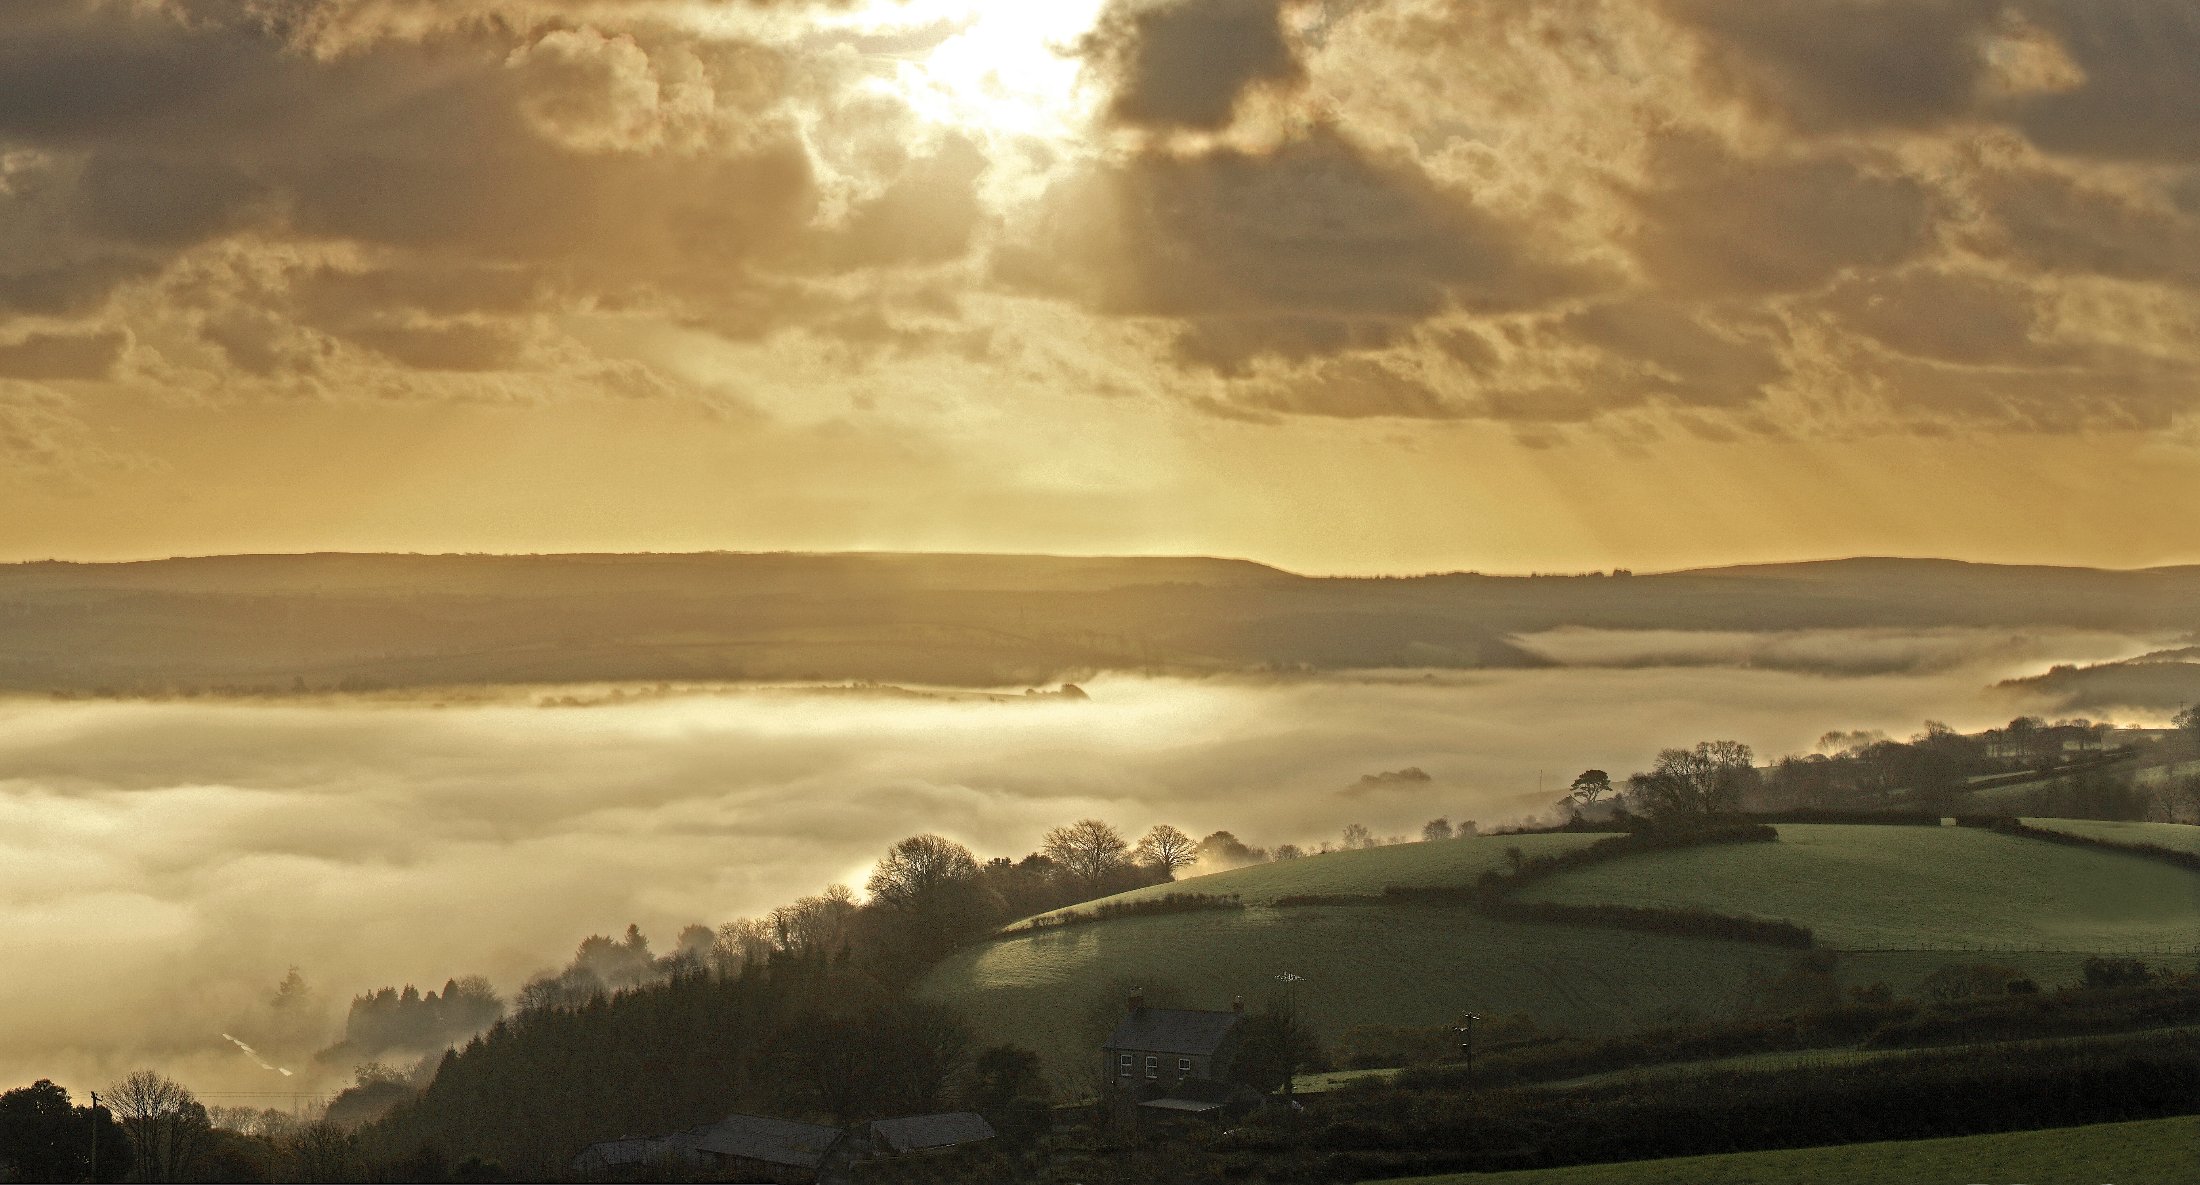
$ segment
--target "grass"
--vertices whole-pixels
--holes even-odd
[[[1013,936],[960,951],[931,972],[922,990],[929,997],[960,1006],[977,1030],[980,1043],[1013,1042],[1041,1053],[1064,1092],[1088,1090],[1085,1069],[1132,987],[1143,987],[1154,1005],[1222,1009],[1237,995],[1257,1010],[1277,995],[1280,972],[1305,977],[1297,987],[1299,1011],[1312,1028],[1331,1037],[1356,1024],[1439,1025],[1470,1009],[1490,1017],[1526,1012],[1541,1024],[1586,1033],[1614,1033],[1669,1018],[1679,1009],[1699,1013],[1727,1010],[1750,999],[1755,978],[1779,974],[1794,952],[1723,941],[1491,919],[1459,906],[1387,904],[1301,907],[1122,918],[1058,931]]]
[[[1516,846],[1527,856],[1552,854],[1584,846],[1604,836],[1593,834],[1541,834],[1505,836],[1493,835],[1328,853],[1317,856],[1255,865],[1182,879],[1170,884],[1151,886],[1073,907],[1084,912],[1106,903],[1145,900],[1173,892],[1236,896],[1248,904],[1266,904],[1287,896],[1375,895],[1389,885],[1430,886],[1471,885],[1483,871],[1506,865],[1505,849]]]
[[[1779,826],[1780,842],[1652,853],[1562,874],[1522,891],[1522,900],[1690,908],[1792,921],[1813,929],[1820,945],[1838,949],[1938,950],[2167,951],[2192,945],[2200,918],[2200,874],[2134,856],[2056,845],[1975,829],[1813,824]]]
[[[2200,826],[2188,824],[2028,818],[2020,821],[2037,828],[2058,831],[2087,838],[2130,844],[2149,844],[2181,851],[2200,853]]]
[[[2173,1118],[2026,1132],[1695,1157],[1490,1174],[1467,1174],[1413,1179],[1415,1185],[1852,1185],[1864,1181],[1893,1185],[1965,1185],[2020,1182],[2030,1185],[2187,1185],[2200,1180],[2200,1117]]]
[[[1465,906],[1397,903],[1270,908],[1265,903],[1295,895],[1374,895],[1390,884],[1467,884],[1515,845],[1530,854],[1582,846],[1594,835],[1486,836],[1330,854],[1233,870],[1121,895],[1114,901],[1178,892],[1237,894],[1250,909],[1124,918],[1054,931],[1013,934],[959,951],[933,970],[921,991],[964,1010],[982,1043],[1011,1042],[1040,1052],[1061,1089],[1074,1096],[1090,1088],[1088,1064],[1131,987],[1144,987],[1155,1005],[1222,1009],[1237,995],[1257,1010],[1276,996],[1280,972],[1303,976],[1298,1003],[1309,1025],[1331,1040],[1355,1024],[1439,1026],[1467,1009],[1492,1017],[1524,1013],[1545,1029],[1595,1035],[1731,1013],[1755,999],[1763,982],[1787,970],[1795,952],[1718,940],[1488,918]],[[1836,971],[1844,985],[1884,984],[1906,996],[1944,964],[1982,962],[2011,966],[2047,988],[2077,982],[2085,954],[2191,949],[2200,915],[2200,875],[2139,857],[2047,843],[1975,829],[1812,824],[1779,826],[1781,841],[1645,854],[1563,874],[1523,891],[1528,900],[1684,906],[1792,920],[1815,929],[1821,946],[1845,949]]]
[[[1637,1081],[1655,1081],[1737,1073],[1858,1064],[1892,1058],[1915,1057],[1920,1051],[1913,1048],[1865,1049],[1848,1048],[1781,1051],[1636,1067],[1537,1084],[1542,1089],[1574,1089]],[[2129,1043],[2131,1034],[2120,1032],[2006,1042],[1981,1043],[1971,1048],[1994,1046],[2023,1050]],[[2200,1027],[2176,1026],[2149,1031],[2150,1037],[2170,1038],[2200,1035]],[[1359,1074],[1392,1073],[1396,1071],[1355,1071]],[[1341,1081],[1325,1085],[1328,1090],[1343,1085]],[[1343,1075],[1322,1076],[1343,1079]]]

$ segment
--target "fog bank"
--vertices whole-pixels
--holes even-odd
[[[324,1083],[302,1059],[335,1037],[350,996],[376,986],[485,973],[505,992],[567,958],[580,937],[637,923],[664,947],[681,925],[757,913],[835,880],[857,885],[883,847],[905,834],[936,830],[989,855],[1026,853],[1049,826],[1093,814],[1132,834],[1163,821],[1197,834],[1226,827],[1253,844],[1317,843],[1356,821],[1389,836],[1439,815],[1490,825],[1542,809],[1581,768],[1640,769],[1659,747],[1711,737],[1740,738],[1765,755],[1809,749],[1829,729],[1878,729],[1904,736],[1929,717],[1977,729],[2032,706],[1984,688],[2008,666],[1998,651],[1846,678],[1768,669],[1559,669],[1286,681],[1104,678],[1086,684],[1091,699],[988,700],[759,689],[554,707],[528,702],[0,702],[0,1083],[51,1077],[80,1092],[148,1063],[206,1091],[290,1090]],[[319,1023],[280,1028],[265,1001],[293,964],[317,993]],[[2091,657],[2098,638],[2039,645],[2041,660]],[[283,1080],[237,1051],[227,1032],[301,1077]],[[1366,790],[1362,777],[1407,768],[1428,773]]]

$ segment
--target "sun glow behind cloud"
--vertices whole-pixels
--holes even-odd
[[[1024,138],[1063,146],[1087,132],[1096,98],[1084,79],[1078,44],[1096,25],[1105,0],[1049,0],[1045,3],[1001,3],[996,0],[918,0],[912,3],[874,3],[845,17],[844,30],[863,39],[865,56],[895,63],[880,87],[929,123],[988,137]]]

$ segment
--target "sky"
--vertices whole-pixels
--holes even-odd
[[[1229,554],[1314,572],[1642,569],[1866,553],[2132,567],[2200,559],[2200,10],[2164,0],[478,0],[14,0],[0,7],[0,559],[113,559],[245,551],[936,550]]]

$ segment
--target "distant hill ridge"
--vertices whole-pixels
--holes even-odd
[[[317,554],[197,557],[122,563],[35,562],[0,565],[0,689],[43,691],[273,690],[622,681],[853,679],[977,686],[1036,684],[1113,669],[1203,672],[1536,666],[1546,662],[1513,641],[1515,634],[1559,627],[1751,631],[1841,628],[2044,627],[2200,632],[2200,567],[2121,571],[1873,558],[1706,569],[1648,575],[1311,577],[1237,559],[892,553],[755,553],[492,555]]]

